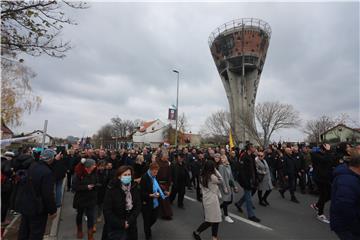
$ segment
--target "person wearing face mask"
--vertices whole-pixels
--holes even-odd
[[[105,194],[104,201],[103,211],[105,219],[105,223],[102,235],[102,240],[138,240],[137,219],[141,209],[141,200],[138,185],[133,179],[133,169],[129,166],[121,166],[117,171],[114,179],[110,181]]]
[[[77,239],[83,239],[82,223],[82,219],[84,214],[87,216],[88,240],[94,240],[93,236],[94,232],[94,228],[95,208],[97,204],[97,187],[96,189],[97,182],[97,178],[96,171],[94,171],[96,167],[95,160],[91,159],[82,160],[83,164],[78,166],[83,168],[82,172],[79,170],[75,175],[73,184],[73,188],[75,192],[73,203],[73,208],[77,209],[76,223],[77,225]]]
[[[156,178],[160,167],[159,167],[158,163],[154,162],[150,164],[149,169],[143,176],[140,182],[141,194],[142,208],[142,212],[144,224],[144,228],[145,236],[146,240],[151,239],[152,235],[151,228],[155,223],[157,219],[159,206],[159,202],[160,198],[165,200],[166,196],[162,190]]]

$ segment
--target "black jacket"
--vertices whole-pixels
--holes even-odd
[[[86,174],[82,176],[75,175],[73,183],[73,188],[75,192],[73,203],[73,208],[77,209],[82,208],[96,206],[97,202],[97,189],[96,184],[98,183],[97,179],[96,170],[95,170],[90,174]],[[96,186],[90,190],[87,186],[92,184]]]
[[[254,157],[246,152],[240,157],[240,158],[238,166],[238,181],[241,187],[242,187],[246,190],[250,190],[256,187],[257,183],[256,174],[256,169]]]
[[[34,158],[29,154],[22,154],[15,158],[15,159],[13,164],[15,171],[22,169],[28,169],[30,165],[34,160]]]
[[[295,176],[297,173],[299,169],[297,167],[297,161],[292,155],[284,154],[283,158],[284,162],[284,176]]]
[[[141,210],[141,202],[139,190],[138,185],[132,181],[131,192],[133,204],[133,208],[128,213],[126,210],[126,197],[125,193],[122,189],[120,180],[114,178],[109,184],[107,188],[104,200],[103,210],[107,231],[110,232],[121,229],[124,229],[125,221],[127,221],[129,225],[136,225],[138,216]]]
[[[174,187],[182,187],[189,186],[190,182],[189,173],[184,162],[181,166],[179,163],[176,163],[172,165],[172,173],[171,173]]]
[[[67,169],[67,158],[66,160],[65,157],[59,160],[54,160],[54,161],[51,165],[51,167],[53,171],[54,176],[54,180],[57,181],[61,180],[65,177]]]
[[[25,215],[34,216],[34,215],[53,214],[57,211],[56,204],[55,205],[54,187],[53,174],[48,164],[41,161],[39,162],[33,162],[30,166],[27,173],[29,180],[31,177],[31,181],[28,180],[24,185],[20,186],[19,184],[15,205],[15,210]]]
[[[314,176],[314,180],[317,181],[325,183],[331,183],[332,179],[332,172],[333,170],[336,166],[336,160],[334,156],[329,152],[320,152],[316,153],[313,153],[311,157],[313,162]]]
[[[153,207],[153,197],[152,199],[149,195],[153,193],[153,183],[152,178],[148,175],[147,171],[142,177],[140,182],[141,196],[142,207],[145,208],[152,209]]]

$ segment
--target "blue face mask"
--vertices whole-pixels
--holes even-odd
[[[132,177],[130,176],[122,176],[120,180],[121,180],[122,184],[127,185],[131,183],[132,179]]]

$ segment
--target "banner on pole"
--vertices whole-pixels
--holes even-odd
[[[175,109],[169,108],[168,115],[168,120],[176,120],[176,118],[177,110]]]

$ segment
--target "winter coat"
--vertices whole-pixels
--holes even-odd
[[[73,203],[73,208],[78,209],[88,207],[92,207],[96,206],[97,202],[97,189],[96,184],[98,183],[97,180],[96,170],[92,170],[94,171],[89,174],[86,173],[82,175],[75,174],[75,176],[73,182],[73,188],[75,192]],[[91,185],[91,184],[95,186],[90,190],[87,185]]]
[[[284,176],[296,176],[296,175],[298,171],[297,167],[296,160],[293,156],[286,154],[284,154],[283,158],[284,170],[283,168],[284,174]]]
[[[303,154],[298,152],[299,153],[293,153],[292,156],[295,160],[296,166],[297,171],[305,170],[306,169],[306,165],[305,160]]]
[[[271,179],[270,170],[270,169],[267,162],[265,160],[261,160],[258,158],[255,159],[255,160],[257,172],[259,177],[260,176],[263,175],[262,181],[259,181],[258,191],[264,191],[271,190],[273,187]]]
[[[107,232],[110,232],[118,230],[124,230],[125,222],[126,220],[129,225],[137,225],[137,218],[141,210],[141,202],[139,189],[137,184],[134,182],[131,183],[131,189],[130,191],[132,196],[133,208],[129,211],[126,210],[126,195],[122,187],[121,181],[118,179],[113,179],[109,184],[106,190],[105,198],[104,199],[103,210]]]
[[[65,177],[67,169],[67,162],[65,162],[69,159],[62,158],[64,159],[56,160],[51,164],[52,171],[53,169],[54,179],[55,181],[59,181],[63,179]]]
[[[133,167],[134,171],[134,179],[136,179],[140,178],[145,174],[147,170],[147,166],[145,162],[141,163],[143,164],[134,163]]]
[[[153,209],[153,198],[152,198],[148,195],[153,194],[153,183],[152,178],[151,179],[147,172],[142,176],[140,183],[140,187],[141,191],[140,190],[141,196],[142,208],[150,210]]]
[[[163,191],[169,191],[170,186],[172,181],[171,169],[171,165],[169,161],[163,161],[161,160],[156,163],[158,163],[160,167],[157,175],[157,179],[159,184]]]
[[[313,153],[312,158],[313,162],[314,176],[314,180],[319,182],[328,183],[330,184],[332,179],[332,174],[333,170],[336,165],[336,161],[334,156],[329,152],[320,152],[316,153]]]
[[[49,165],[41,161],[39,162],[33,162],[29,167],[27,171],[27,179],[29,179],[25,185],[19,184],[15,202],[15,210],[20,213],[30,216],[41,215],[54,214],[57,210],[55,202],[53,173]]]
[[[28,169],[30,165],[34,160],[34,158],[29,154],[22,154],[15,158],[14,163],[14,167],[15,171],[22,169]]]
[[[176,163],[172,165],[172,171],[171,176],[172,174],[173,185],[175,188],[178,187],[180,188],[181,187],[189,186],[190,182],[189,172],[188,171],[184,163],[180,164],[178,163]]]
[[[218,170],[222,178],[223,182],[224,183],[220,185],[220,189],[223,201],[229,202],[233,200],[233,189],[234,185],[233,184],[235,183],[234,178],[232,174],[231,167],[228,163],[228,165],[221,164],[220,166],[219,164],[219,170]],[[226,193],[224,192],[225,188],[226,188],[228,192]]]
[[[222,222],[222,217],[219,198],[221,198],[221,193],[219,189],[219,185],[223,183],[222,182],[221,178],[219,179],[220,174],[218,173],[217,172],[218,176],[214,175],[215,174],[211,175],[210,180],[208,183],[208,187],[207,188],[202,185],[201,184],[202,196],[202,201],[204,209],[205,220],[206,222],[217,223]]]
[[[10,194],[13,188],[13,174],[14,176],[13,165],[12,160],[8,160],[5,158],[1,157],[1,194]]]
[[[238,171],[238,181],[241,187],[245,189],[246,190],[251,190],[255,187],[257,186],[256,171],[256,169],[254,159],[252,155],[249,155],[246,151],[240,158],[238,166],[239,170]]]
[[[330,226],[332,231],[338,232],[342,232],[349,231],[360,238],[360,175],[357,174],[349,169],[346,164],[342,164],[337,167],[334,172],[334,179],[332,185],[332,190],[330,212]]]
[[[97,179],[98,183],[97,194],[97,204],[102,204],[104,200],[104,198],[108,183],[112,180],[113,176],[111,170],[107,169],[103,169],[101,170],[97,170]]]

